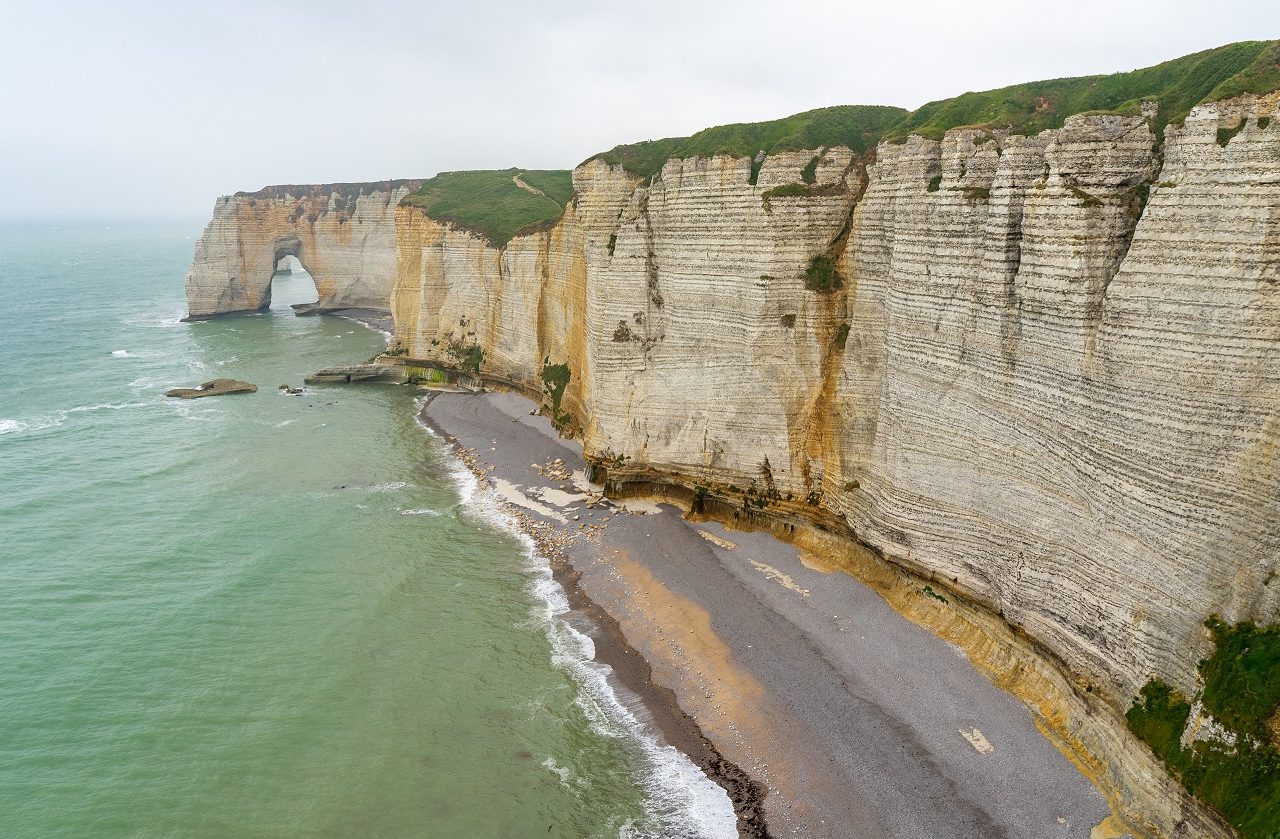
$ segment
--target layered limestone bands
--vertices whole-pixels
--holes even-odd
[[[327,304],[370,305],[389,291],[398,357],[473,371],[541,396],[613,483],[666,483],[772,523],[807,520],[872,548],[893,564],[948,587],[1016,630],[975,657],[1032,703],[1069,747],[1097,758],[1090,767],[1156,835],[1224,835],[1222,825],[1179,795],[1147,750],[1125,732],[1122,713],[1147,679],[1160,677],[1189,696],[1196,693],[1196,662],[1210,652],[1204,619],[1280,621],[1280,129],[1275,94],[1204,105],[1157,137],[1147,116],[1082,115],[1034,136],[955,128],[938,141],[912,137],[860,157],[843,148],[777,153],[762,160],[729,156],[671,160],[650,180],[594,159],[574,170],[575,194],[558,222],[515,237],[504,248],[396,202],[396,189],[357,196],[347,217],[334,195],[223,198],[198,250],[189,286],[192,315],[259,308],[274,259],[293,251],[313,273]],[[975,649],[999,632],[956,614],[954,634]],[[1005,643],[1048,654],[1033,661],[991,652]]]
[[[671,159],[650,185],[596,160],[575,171],[576,195],[559,223],[495,249],[482,239],[401,207],[394,306],[399,344],[410,356],[456,367],[479,360],[480,372],[541,393],[545,365],[567,365],[571,376],[562,407],[592,456],[618,476],[663,476],[687,486],[751,492],[778,509],[814,507],[836,513],[863,542],[974,597],[1051,648],[1073,671],[1127,699],[1153,674],[1193,694],[1196,661],[1208,652],[1204,617],[1272,622],[1280,617],[1280,468],[1280,123],[1269,122],[1272,99],[1247,98],[1198,108],[1159,144],[1144,117],[1080,116],[1031,138],[957,128],[943,138],[881,145],[869,163],[840,148],[767,157],[753,186],[749,158]],[[823,255],[835,258],[841,287],[824,293],[806,287],[806,268]],[[814,183],[798,190],[802,169],[818,154]],[[1222,145],[1218,128],[1244,126]]]
[[[1119,713],[1152,675],[1194,695],[1197,661],[1211,651],[1202,624],[1210,614],[1268,624],[1280,615],[1280,123],[1269,120],[1275,96],[1201,106],[1158,139],[1143,116],[1079,116],[1030,138],[970,129],[880,147],[864,162],[843,148],[770,155],[752,186],[750,158],[671,159],[649,185],[596,160],[575,171],[576,196],[555,228],[515,239],[503,250],[402,208],[395,309],[398,342],[411,356],[457,367],[470,345],[484,351],[480,372],[546,394],[545,365],[566,365],[571,373],[559,419],[582,436],[589,456],[617,480],[671,482],[767,513],[836,521],[893,561],[961,592],[1006,620],[1074,674],[1058,730],[1104,760],[1093,769],[1140,809],[1149,831],[1213,835],[1223,828],[1178,795],[1158,767],[1123,731]],[[808,288],[805,270],[821,255],[834,258],[842,283],[833,291]],[[818,154],[814,184],[802,186],[802,169]]]
[[[849,300],[852,333],[868,351],[846,353],[835,406],[845,415],[825,496],[866,542],[969,591],[1065,658],[1071,670],[1129,697],[1154,673],[1193,694],[1196,662],[1210,651],[1202,624],[1209,614],[1268,623],[1280,618],[1280,473],[1275,458],[1280,429],[1280,125],[1259,129],[1251,101],[1201,107],[1166,137],[1160,171],[1154,139],[1141,118],[1075,117],[1060,131],[975,145],[967,131],[951,131],[941,144],[914,139],[901,147],[882,147],[845,256],[859,292]],[[1217,129],[1234,125],[1243,114],[1246,126],[1223,147]],[[920,183],[939,174],[940,189],[922,193]]]
[[[194,262],[186,280],[189,316],[194,319],[267,308],[270,304],[270,281],[276,265],[283,256],[296,256],[316,282],[319,310],[354,308],[389,310],[390,286],[395,273],[395,206],[421,181],[394,181],[371,184],[339,184],[319,186],[280,186],[220,198],[215,205],[213,217],[196,245]]]

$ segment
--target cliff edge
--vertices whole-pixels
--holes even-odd
[[[361,184],[337,184],[302,186],[270,186],[253,193],[238,193],[217,199],[212,218],[196,245],[194,262],[185,282],[190,320],[232,313],[258,311],[271,306],[271,278],[281,258],[294,255],[311,275],[318,289],[318,309],[364,308],[387,312],[395,251],[394,211],[401,199],[422,184],[421,179]]]
[[[1171,781],[1158,757],[1129,732],[1124,715],[1157,683],[1186,698],[1200,698],[1218,637],[1213,622],[1265,626],[1280,621],[1280,127],[1280,48],[1255,41],[1112,77],[1058,80],[933,103],[917,111],[823,109],[782,120],[615,148],[578,166],[559,217],[498,237],[385,192],[364,198],[382,234],[361,241],[397,325],[392,354],[403,364],[461,370],[538,396],[563,433],[580,436],[595,473],[613,493],[658,492],[737,526],[769,528],[869,580],[903,613],[962,645],[983,670],[1028,703],[1045,729],[1113,798],[1127,830],[1153,836],[1230,836],[1230,827]],[[244,278],[251,273],[224,241],[252,242],[267,275],[288,236],[302,237],[281,198],[260,209],[241,196],[220,200],[187,285],[193,315],[263,306]],[[1280,802],[1199,791],[1237,826]],[[1215,709],[1197,705],[1176,727],[1190,755],[1199,735]],[[1160,755],[1193,790],[1198,776]]]

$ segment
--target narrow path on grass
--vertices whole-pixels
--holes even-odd
[[[554,202],[563,209],[563,205],[553,199],[541,190],[528,184],[521,179],[519,175],[513,175],[512,178],[513,183],[520,188],[532,193],[546,197]]]

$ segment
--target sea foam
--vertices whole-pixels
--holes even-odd
[[[107,410],[120,410],[148,405],[148,402],[132,401],[121,403],[104,403],[60,409],[51,414],[27,421],[12,419],[0,419],[0,434],[10,434],[62,427],[73,415]]]
[[[737,839],[736,816],[728,793],[705,774],[687,755],[664,743],[621,700],[607,678],[612,669],[596,660],[593,639],[573,627],[566,619],[570,612],[567,594],[553,576],[549,561],[539,553],[535,542],[504,509],[504,501],[496,491],[483,486],[458,458],[451,457],[451,472],[461,497],[459,507],[492,527],[512,535],[522,543],[530,579],[528,590],[535,602],[532,618],[551,644],[553,665],[569,675],[580,688],[575,701],[595,731],[603,736],[628,740],[639,747],[645,765],[639,780],[645,796],[648,813],[654,824],[640,825],[629,823],[620,829],[620,839],[660,836],[669,839]],[[414,419],[434,438],[443,442],[440,435],[419,418],[425,399],[414,402]],[[554,765],[549,767],[565,784],[566,776]]]

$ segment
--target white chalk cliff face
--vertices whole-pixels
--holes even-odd
[[[1205,618],[1272,623],[1280,620],[1280,129],[1275,94],[1204,105],[1157,139],[1143,117],[1079,116],[1032,137],[955,128],[939,142],[914,136],[859,158],[843,147],[771,155],[752,186],[750,158],[671,159],[650,183],[595,159],[574,170],[575,195],[559,222],[499,247],[385,198],[356,200],[372,233],[356,248],[322,214],[305,240],[284,199],[253,208],[242,198],[222,199],[199,247],[189,286],[192,314],[259,307],[250,279],[273,266],[282,236],[298,235],[305,266],[336,265],[339,252],[384,272],[399,345],[410,359],[457,367],[478,346],[480,373],[539,395],[549,392],[543,368],[565,364],[571,375],[557,418],[614,481],[679,485],[758,515],[807,520],[847,535],[1000,615],[1064,670],[1081,700],[1054,722],[1110,766],[1111,784],[1147,807],[1148,828],[1161,835],[1225,835],[1188,800],[1167,807],[1153,802],[1171,789],[1158,765],[1125,733],[1121,714],[1143,683],[1157,676],[1192,696],[1198,660],[1210,653]],[[805,269],[825,255],[839,272],[839,288],[813,289]],[[770,188],[796,184],[816,154],[815,183],[768,196]],[[1218,132],[1244,118],[1243,128],[1221,146]],[[377,280],[370,276],[360,298],[372,306]]]
[[[970,592],[1064,658],[1071,670],[1129,696],[1154,673],[1192,693],[1197,661],[1210,652],[1202,625],[1209,614],[1270,624],[1280,618],[1280,461],[1280,126],[1258,129],[1253,101],[1203,106],[1166,135],[1161,166],[1145,120],[1110,117],[1072,117],[1061,131],[974,145],[972,132],[952,131],[940,145],[916,139],[901,147],[881,147],[844,256],[857,290],[849,294],[850,338],[838,380],[835,409],[841,416],[823,495],[864,540]],[[1224,147],[1217,143],[1217,128],[1234,125],[1243,109],[1247,126]],[[919,184],[941,173],[940,190],[924,193]]]
[[[1130,696],[1153,674],[1192,692],[1197,660],[1207,652],[1205,617],[1274,622],[1280,613],[1280,120],[1259,128],[1275,97],[1199,106],[1162,146],[1141,117],[1080,116],[1031,138],[956,128],[940,142],[913,137],[901,145],[881,144],[866,167],[846,149],[825,150],[808,195],[762,199],[769,188],[795,182],[817,150],[769,156],[752,187],[748,158],[670,160],[650,186],[596,160],[574,172],[577,195],[555,228],[515,239],[503,249],[401,207],[398,273],[392,301],[398,340],[412,358],[456,362],[458,349],[477,344],[485,353],[482,371],[541,393],[543,364],[567,364],[572,375],[564,404],[593,458],[619,465],[610,474],[660,476],[690,486],[754,488],[779,504],[819,506],[839,515],[861,540],[976,597],[1050,647],[1076,671]],[[806,289],[805,268],[822,253],[835,256],[844,286],[829,294]],[[1221,147],[1216,131],[1244,116],[1246,126]]]
[[[421,182],[412,180],[368,184],[339,184],[319,186],[280,186],[218,198],[213,217],[197,243],[192,268],[187,277],[188,316],[195,319],[236,312],[256,311],[270,306],[270,279],[281,257],[295,255],[314,279],[319,296],[318,309],[327,310],[358,307],[387,310],[395,261],[394,211],[401,198]]]

